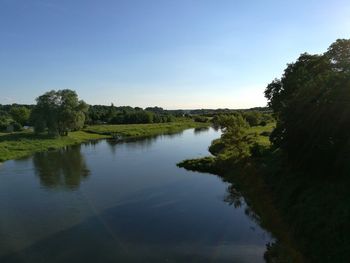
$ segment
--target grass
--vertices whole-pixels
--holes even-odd
[[[139,124],[117,125],[99,125],[87,127],[84,131],[91,133],[103,135],[117,135],[123,138],[129,138],[146,137],[160,134],[175,133],[183,130],[189,128],[194,128],[207,127],[209,123],[199,123],[191,121],[183,121],[181,122],[176,122],[153,124]]]
[[[225,144],[222,143],[221,138],[218,138],[211,143],[209,150],[212,154],[216,156],[216,157],[211,156],[197,159],[191,159],[185,160],[177,164],[180,167],[184,168],[188,170],[204,172],[212,173],[216,174],[218,173],[222,173],[222,169],[219,168],[226,165],[226,163],[221,163],[220,158],[216,158],[218,153],[225,148]],[[252,138],[254,143],[261,145],[263,149],[268,149],[271,144],[269,139],[269,135],[275,127],[275,122],[271,122],[264,126],[257,126],[249,127],[247,131],[247,136]]]
[[[46,135],[35,135],[32,131],[27,131],[7,134],[3,133],[0,133],[0,162],[12,159],[17,159],[25,157],[37,152],[52,150],[75,144],[79,144],[86,141],[102,139],[107,138],[111,138],[112,135],[117,134],[124,139],[129,138],[138,138],[178,132],[188,128],[192,128],[208,126],[208,124],[198,123],[191,121],[183,121],[181,122],[176,122],[156,124],[144,124],[122,125],[103,125],[89,126],[82,131],[70,132],[68,136],[55,138],[50,137]]]
[[[16,159],[24,157],[32,154],[36,152],[58,149],[69,145],[78,144],[88,140],[93,140],[100,139],[108,137],[97,134],[90,134],[82,131],[72,132],[66,137],[54,138],[50,137],[46,135],[36,135],[29,131],[25,132],[14,133],[8,134],[0,134],[0,160],[1,162],[12,159]]]
[[[269,134],[272,132],[276,125],[275,122],[270,122],[272,123],[269,123],[265,126],[254,126],[249,128],[247,132],[248,132],[248,135],[251,135],[256,134],[257,136],[257,143],[263,146],[270,146],[271,143],[269,139]]]

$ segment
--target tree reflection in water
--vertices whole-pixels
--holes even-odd
[[[209,131],[210,127],[209,126],[207,127],[200,127],[194,128],[194,134],[197,135],[201,134],[201,133]]]
[[[164,138],[175,139],[173,138],[180,137],[183,133],[183,131],[179,131],[181,132],[177,132],[173,133],[174,132],[165,133],[158,135],[135,138],[136,137],[124,138],[123,140],[113,139],[107,139],[106,141],[110,148],[112,154],[115,155],[117,151],[118,146],[128,143],[127,144],[128,149],[142,150],[148,148],[158,140]]]
[[[53,151],[35,154],[33,157],[33,163],[35,167],[35,171],[36,175],[40,178],[40,182],[42,186],[52,189],[55,188],[62,188],[66,189],[73,190],[77,189],[80,185],[81,181],[87,178],[90,172],[87,166],[84,158],[81,152],[81,145],[73,146]]]
[[[224,201],[228,203],[229,205],[233,205],[236,208],[238,208],[242,206],[243,199],[242,194],[233,186],[235,185],[230,184],[227,189],[227,192],[224,198]]]
[[[264,259],[266,263],[275,262],[284,262],[288,263],[301,262],[299,253],[292,247],[284,242],[277,238],[274,238],[271,242],[266,243],[266,250],[264,254]],[[232,205],[236,208],[240,208],[243,206],[245,214],[253,221],[268,231],[273,230],[273,225],[270,225],[263,222],[261,217],[251,208],[242,194],[236,187],[234,184],[230,183],[226,190],[226,194],[224,198],[224,202],[226,202],[230,205]],[[278,236],[276,230],[273,236]],[[267,213],[270,211],[264,211]],[[242,205],[246,204],[245,206]]]

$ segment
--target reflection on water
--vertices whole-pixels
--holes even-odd
[[[118,146],[122,145],[127,143],[129,149],[139,150],[146,149],[150,147],[155,143],[161,139],[174,139],[179,137],[183,134],[183,130],[179,132],[171,133],[166,133],[159,135],[152,136],[148,136],[144,138],[132,138],[126,139],[122,141],[115,139],[108,139],[106,140],[110,148],[112,154],[115,155],[117,151]]]
[[[90,172],[83,156],[81,153],[81,148],[80,144],[75,146],[67,147],[59,150],[46,152],[42,153],[38,153],[33,156],[33,162],[35,169],[35,173],[40,179],[41,185],[47,188],[63,188],[73,190],[79,187],[80,183],[88,177]]]
[[[226,190],[226,194],[224,198],[224,202],[234,206],[235,208],[239,208],[243,207],[245,215],[251,220],[256,223],[257,226],[268,229],[272,231],[279,231],[279,234],[281,234],[281,229],[275,229],[278,228],[275,223],[274,225],[272,222],[268,221],[263,222],[260,216],[253,210],[251,206],[246,205],[246,200],[242,193],[236,188],[234,184],[229,184]],[[291,244],[285,242],[281,242],[281,240],[276,238],[271,238],[266,244],[266,249],[264,253],[264,258],[266,262],[302,262],[299,253],[294,248]],[[265,213],[265,215],[261,215],[266,217],[270,211],[265,210],[263,211],[259,211]],[[251,226],[251,230],[255,231],[256,227]]]
[[[194,129],[194,134],[197,135],[201,134],[201,133],[209,131],[210,128],[208,127],[199,127]]]
[[[226,196],[224,197],[224,201],[228,203],[229,205],[233,205],[235,208],[239,208],[243,206],[245,204],[245,200],[244,197],[240,191],[232,184],[230,184],[227,188]],[[250,219],[258,224],[262,223],[261,222],[259,215],[249,206],[245,205],[244,208],[244,212]]]
[[[229,205],[233,205],[236,208],[238,208],[242,206],[244,200],[242,194],[233,186],[235,185],[229,185],[227,188],[227,192],[225,198],[224,196],[224,201],[228,203]]]
[[[268,232],[261,228],[241,195],[234,187],[215,176],[187,171],[177,167],[176,163],[184,159],[208,154],[207,147],[213,139],[219,138],[220,134],[212,129],[196,131],[192,129],[182,133],[153,137],[142,140],[119,143],[111,140],[88,143],[51,152],[36,154],[30,159],[21,162],[11,161],[5,163],[0,171],[0,243],[0,262],[28,263],[53,262],[180,262],[262,262],[267,245],[272,239]]]

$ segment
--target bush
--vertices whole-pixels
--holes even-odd
[[[197,122],[205,123],[209,121],[208,120],[206,117],[202,116],[196,116],[195,118],[194,116],[194,121]]]
[[[213,141],[212,140],[211,146],[210,144],[208,151],[209,149],[209,152],[215,156],[216,156],[221,152],[224,150],[225,146],[225,144],[220,140],[222,139],[217,139]]]

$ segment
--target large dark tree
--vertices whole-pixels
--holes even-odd
[[[71,90],[65,89],[66,90],[53,91],[55,90],[46,93],[36,99],[37,104],[32,113],[32,119],[36,133],[42,132],[47,128],[49,135],[58,135],[63,136],[67,135],[69,131],[78,130],[84,126],[85,118],[85,114],[88,108],[87,104],[83,101],[79,101],[76,92]]]
[[[350,140],[350,40],[338,40],[329,47],[328,51],[321,55],[302,54],[296,62],[288,65],[281,79],[276,79],[268,85],[265,91],[265,95],[277,118],[277,126],[271,137],[273,143],[286,151],[289,159],[298,165],[319,172],[336,170],[338,174],[345,168],[349,154]]]

